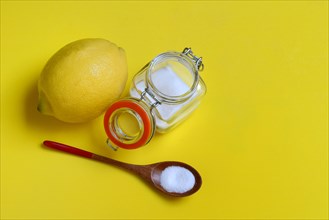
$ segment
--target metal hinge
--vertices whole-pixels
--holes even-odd
[[[195,62],[196,65],[199,71],[202,71],[204,68],[204,66],[202,62],[202,57],[198,57],[194,55],[191,49],[192,48],[185,48],[182,53],[186,55]]]
[[[144,91],[141,94],[141,100],[145,100],[146,102],[150,104],[151,108],[153,108],[157,106],[162,103],[155,97],[155,96],[148,88],[147,86]],[[153,100],[154,102],[151,101]]]

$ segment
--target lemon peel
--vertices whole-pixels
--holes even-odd
[[[85,122],[96,118],[102,114],[112,102],[118,99],[124,90],[128,75],[126,54],[124,50],[108,40],[97,38],[92,38],[88,39],[83,39],[70,43],[62,48],[52,56],[46,64],[41,74],[38,82],[39,100],[37,109],[43,114],[53,116],[58,119],[65,122],[76,123]]]

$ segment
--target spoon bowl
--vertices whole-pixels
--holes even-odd
[[[168,195],[175,197],[181,197],[188,196],[193,194],[199,190],[202,184],[202,179],[198,171],[191,166],[187,164],[181,162],[175,161],[167,161],[146,165],[138,165],[126,163],[96,154],[80,149],[71,146],[56,142],[47,140],[42,143],[46,146],[58,150],[83,157],[95,160],[112,165],[125,169],[133,173],[139,175],[143,179],[148,182],[157,189],[162,192]],[[194,177],[194,185],[189,190],[181,192],[170,192],[165,189],[162,185],[161,176],[164,170],[169,167],[179,167],[188,170]],[[175,176],[172,178],[177,178],[180,176]]]
[[[165,162],[160,162],[152,165],[154,166],[151,173],[151,178],[154,185],[157,189],[163,192],[172,196],[179,197],[188,196],[193,194],[199,190],[202,184],[202,179],[199,173],[191,166],[182,162],[174,161],[163,161]],[[161,184],[161,175],[164,170],[168,167],[172,167],[171,166],[181,167],[186,169],[190,171],[193,175],[195,179],[195,182],[193,187],[189,190],[185,192],[181,193],[173,192],[169,192],[165,189],[163,187]]]

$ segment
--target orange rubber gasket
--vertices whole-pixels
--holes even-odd
[[[145,109],[144,109],[138,104],[130,100],[119,100],[110,106],[106,112],[104,118],[104,127],[107,135],[111,142],[115,144],[116,146],[127,149],[134,149],[140,147],[144,145],[148,142],[150,137],[152,133],[152,128],[151,130],[152,125],[151,121]],[[144,126],[144,131],[141,138],[135,143],[129,144],[125,144],[120,141],[114,136],[110,130],[109,122],[110,118],[114,111],[115,111],[122,108],[128,108],[134,110],[141,118],[143,122]]]

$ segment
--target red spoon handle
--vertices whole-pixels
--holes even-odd
[[[80,149],[64,144],[52,141],[47,140],[43,142],[44,145],[51,148],[62,151],[72,154],[99,161],[109,164],[124,168],[137,173],[141,173],[141,170],[144,170],[145,168],[144,166],[134,165],[126,163],[112,159],[99,155]]]
[[[77,155],[88,158],[92,158],[93,157],[93,153],[83,150],[67,145],[60,143],[52,141],[49,141],[47,140],[43,142],[44,145],[51,148],[62,151]]]

